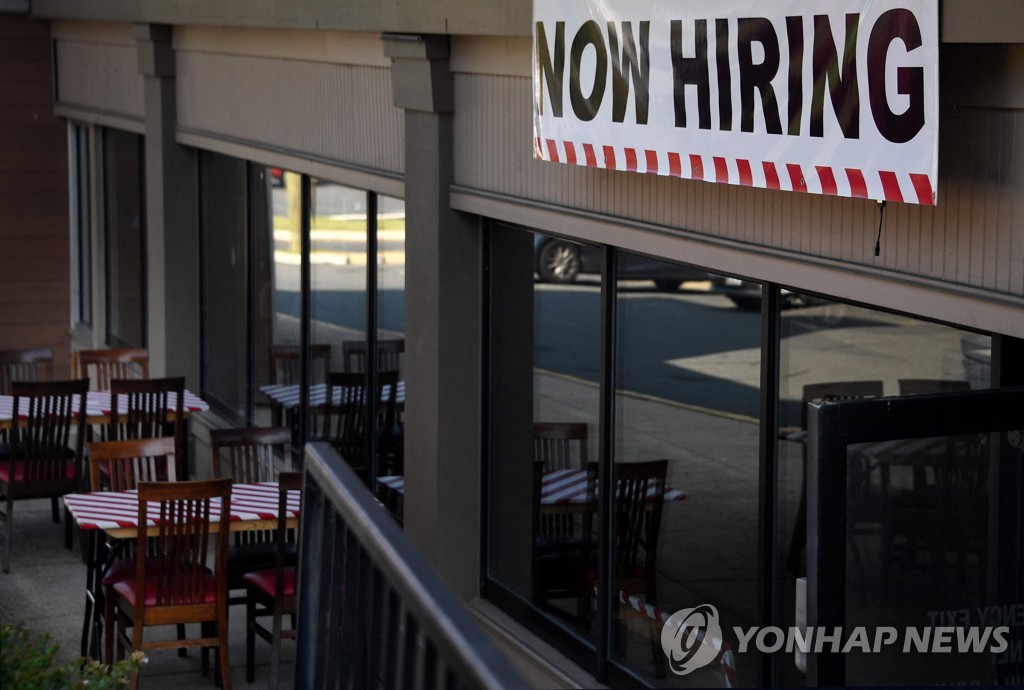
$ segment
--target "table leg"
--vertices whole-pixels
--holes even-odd
[[[81,645],[81,656],[89,659],[90,647],[90,631],[96,621],[94,619],[98,617],[97,604],[95,596],[97,581],[98,545],[97,530],[85,530],[86,538],[87,572],[86,592]]]

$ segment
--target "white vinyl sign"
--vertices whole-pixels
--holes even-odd
[[[938,0],[675,0],[534,0],[534,156],[542,160],[775,189],[932,205],[936,204],[938,129]]]

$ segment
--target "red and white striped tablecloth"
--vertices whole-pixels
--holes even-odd
[[[138,527],[138,491],[132,491],[80,493],[65,495],[64,501],[77,525],[84,530],[112,530]],[[230,521],[234,522],[278,519],[278,486],[276,482],[254,484],[233,484],[229,512]],[[299,517],[300,495],[298,491],[291,491],[288,498],[287,518]],[[219,502],[215,501],[211,507],[211,517],[216,521],[220,521]],[[156,526],[156,520],[147,520],[147,526]]]
[[[286,385],[271,384],[260,387],[260,391],[269,397],[274,402],[282,407],[291,408],[298,406],[300,402],[300,388],[298,384]],[[310,387],[310,397],[309,404],[313,406],[325,404],[327,395],[327,384],[316,384]],[[398,381],[396,392],[396,403],[404,406],[405,398],[405,381]],[[390,386],[384,386],[382,390],[382,399],[386,400],[390,393]],[[340,391],[333,403],[341,403]]]
[[[86,400],[86,417],[94,418],[109,415],[111,410],[111,393],[107,391],[89,391]],[[208,411],[210,406],[203,400],[192,392],[185,389],[183,399],[183,409],[188,413]],[[0,422],[13,420],[14,396],[0,395]],[[124,414],[127,410],[127,400],[122,396],[119,400],[119,413]],[[169,411],[173,410],[176,405],[176,395],[172,392],[169,397]]]
[[[541,505],[554,505],[578,503],[585,503],[587,499],[587,473],[581,470],[564,469],[547,471],[543,474],[541,492]],[[385,476],[376,478],[378,482],[399,493],[404,493],[405,481],[404,476]],[[686,498],[685,491],[666,486],[664,501],[680,501]],[[648,492],[649,498],[653,498],[655,489],[651,487]]]

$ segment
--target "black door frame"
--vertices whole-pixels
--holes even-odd
[[[1020,431],[1024,426],[1024,387],[939,394],[855,400],[811,404],[809,409],[808,498],[808,543],[807,624],[817,629],[845,626],[846,578],[847,445],[859,443],[977,433]],[[845,657],[840,653],[824,652],[808,655],[808,686],[844,686],[846,682]],[[1001,439],[1001,445],[1009,443],[1005,434]]]

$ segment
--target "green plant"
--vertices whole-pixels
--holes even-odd
[[[54,662],[59,646],[48,633],[33,634],[26,630],[22,622],[0,626],[0,687],[4,690],[52,690],[74,688],[120,688],[129,686],[131,676],[146,660],[140,651],[122,661],[109,665],[83,659],[56,666]]]

